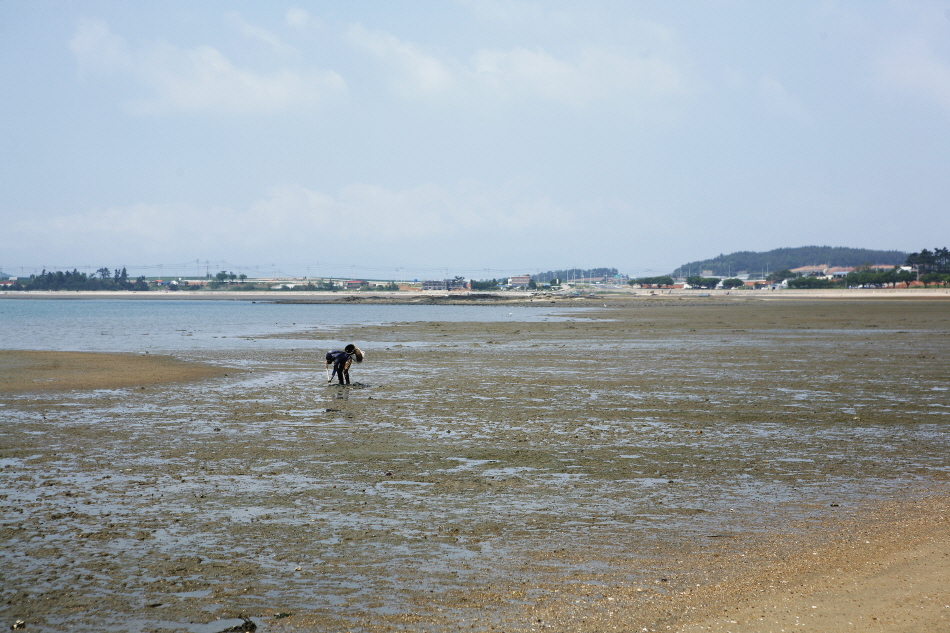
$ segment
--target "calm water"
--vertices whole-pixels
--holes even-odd
[[[334,332],[343,326],[366,325],[394,322],[441,321],[467,321],[490,322],[509,320],[528,321],[563,319],[564,309],[500,306],[313,305],[258,303],[241,300],[228,301],[166,300],[142,301],[118,300],[60,300],[0,299],[0,349],[124,352],[150,351],[167,352],[216,349],[269,349],[287,347],[324,346],[324,340],[310,341],[257,338],[279,333],[316,328],[327,329],[327,340],[335,340]]]

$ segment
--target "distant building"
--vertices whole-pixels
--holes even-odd
[[[520,275],[516,276],[509,277],[509,285],[514,288],[519,287],[523,288],[528,286],[531,280],[530,275]]]
[[[349,280],[344,283],[344,288],[347,290],[358,290],[365,284],[368,282],[361,280]]]
[[[457,277],[453,279],[433,280],[427,280],[422,282],[422,290],[427,291],[440,291],[463,290],[467,288],[467,284],[463,278]]]
[[[801,276],[821,276],[825,275],[828,268],[826,265],[819,265],[817,266],[805,266],[793,269],[790,271]]]
[[[421,282],[423,291],[448,291],[447,280],[425,280]]]
[[[843,277],[855,269],[852,267],[831,267],[826,270],[825,273],[826,276],[834,278],[838,278]]]
[[[835,279],[844,277],[849,273],[855,271],[856,267],[832,267],[826,265],[822,266],[807,266],[791,269],[792,272],[802,276],[822,277]],[[885,264],[869,265],[870,270],[881,272],[889,271],[893,269],[894,265]]]

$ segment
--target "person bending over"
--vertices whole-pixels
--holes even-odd
[[[347,344],[343,351],[335,350],[327,352],[326,357],[326,365],[328,369],[332,363],[333,371],[328,378],[328,383],[333,381],[334,376],[338,378],[339,384],[350,384],[349,369],[354,358],[358,364],[363,361],[363,354],[361,350],[353,344]]]

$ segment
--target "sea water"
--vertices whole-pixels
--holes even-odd
[[[494,322],[507,320],[530,321],[562,319],[566,308],[494,306],[285,304],[242,300],[152,300],[133,301],[121,299],[67,300],[4,299],[0,303],[0,349],[106,352],[133,352],[170,353],[193,350],[232,349],[278,349],[286,347],[324,346],[325,340],[335,340],[337,332],[348,326],[372,325],[395,322],[450,321]],[[327,332],[326,339],[307,341],[264,337],[318,328]]]

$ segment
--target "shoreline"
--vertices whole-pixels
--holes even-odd
[[[735,301],[779,301],[809,299],[840,300],[950,300],[950,288],[882,289],[722,290],[664,290],[628,289],[601,291],[574,296],[552,293],[537,293],[518,291],[494,292],[338,292],[316,291],[150,291],[144,292],[122,291],[0,291],[0,301],[10,299],[41,300],[195,300],[240,301],[303,304],[379,304],[402,305],[425,304],[474,305],[498,304],[503,305],[536,305],[540,303],[583,306],[651,301],[669,299],[701,301],[715,299]]]

